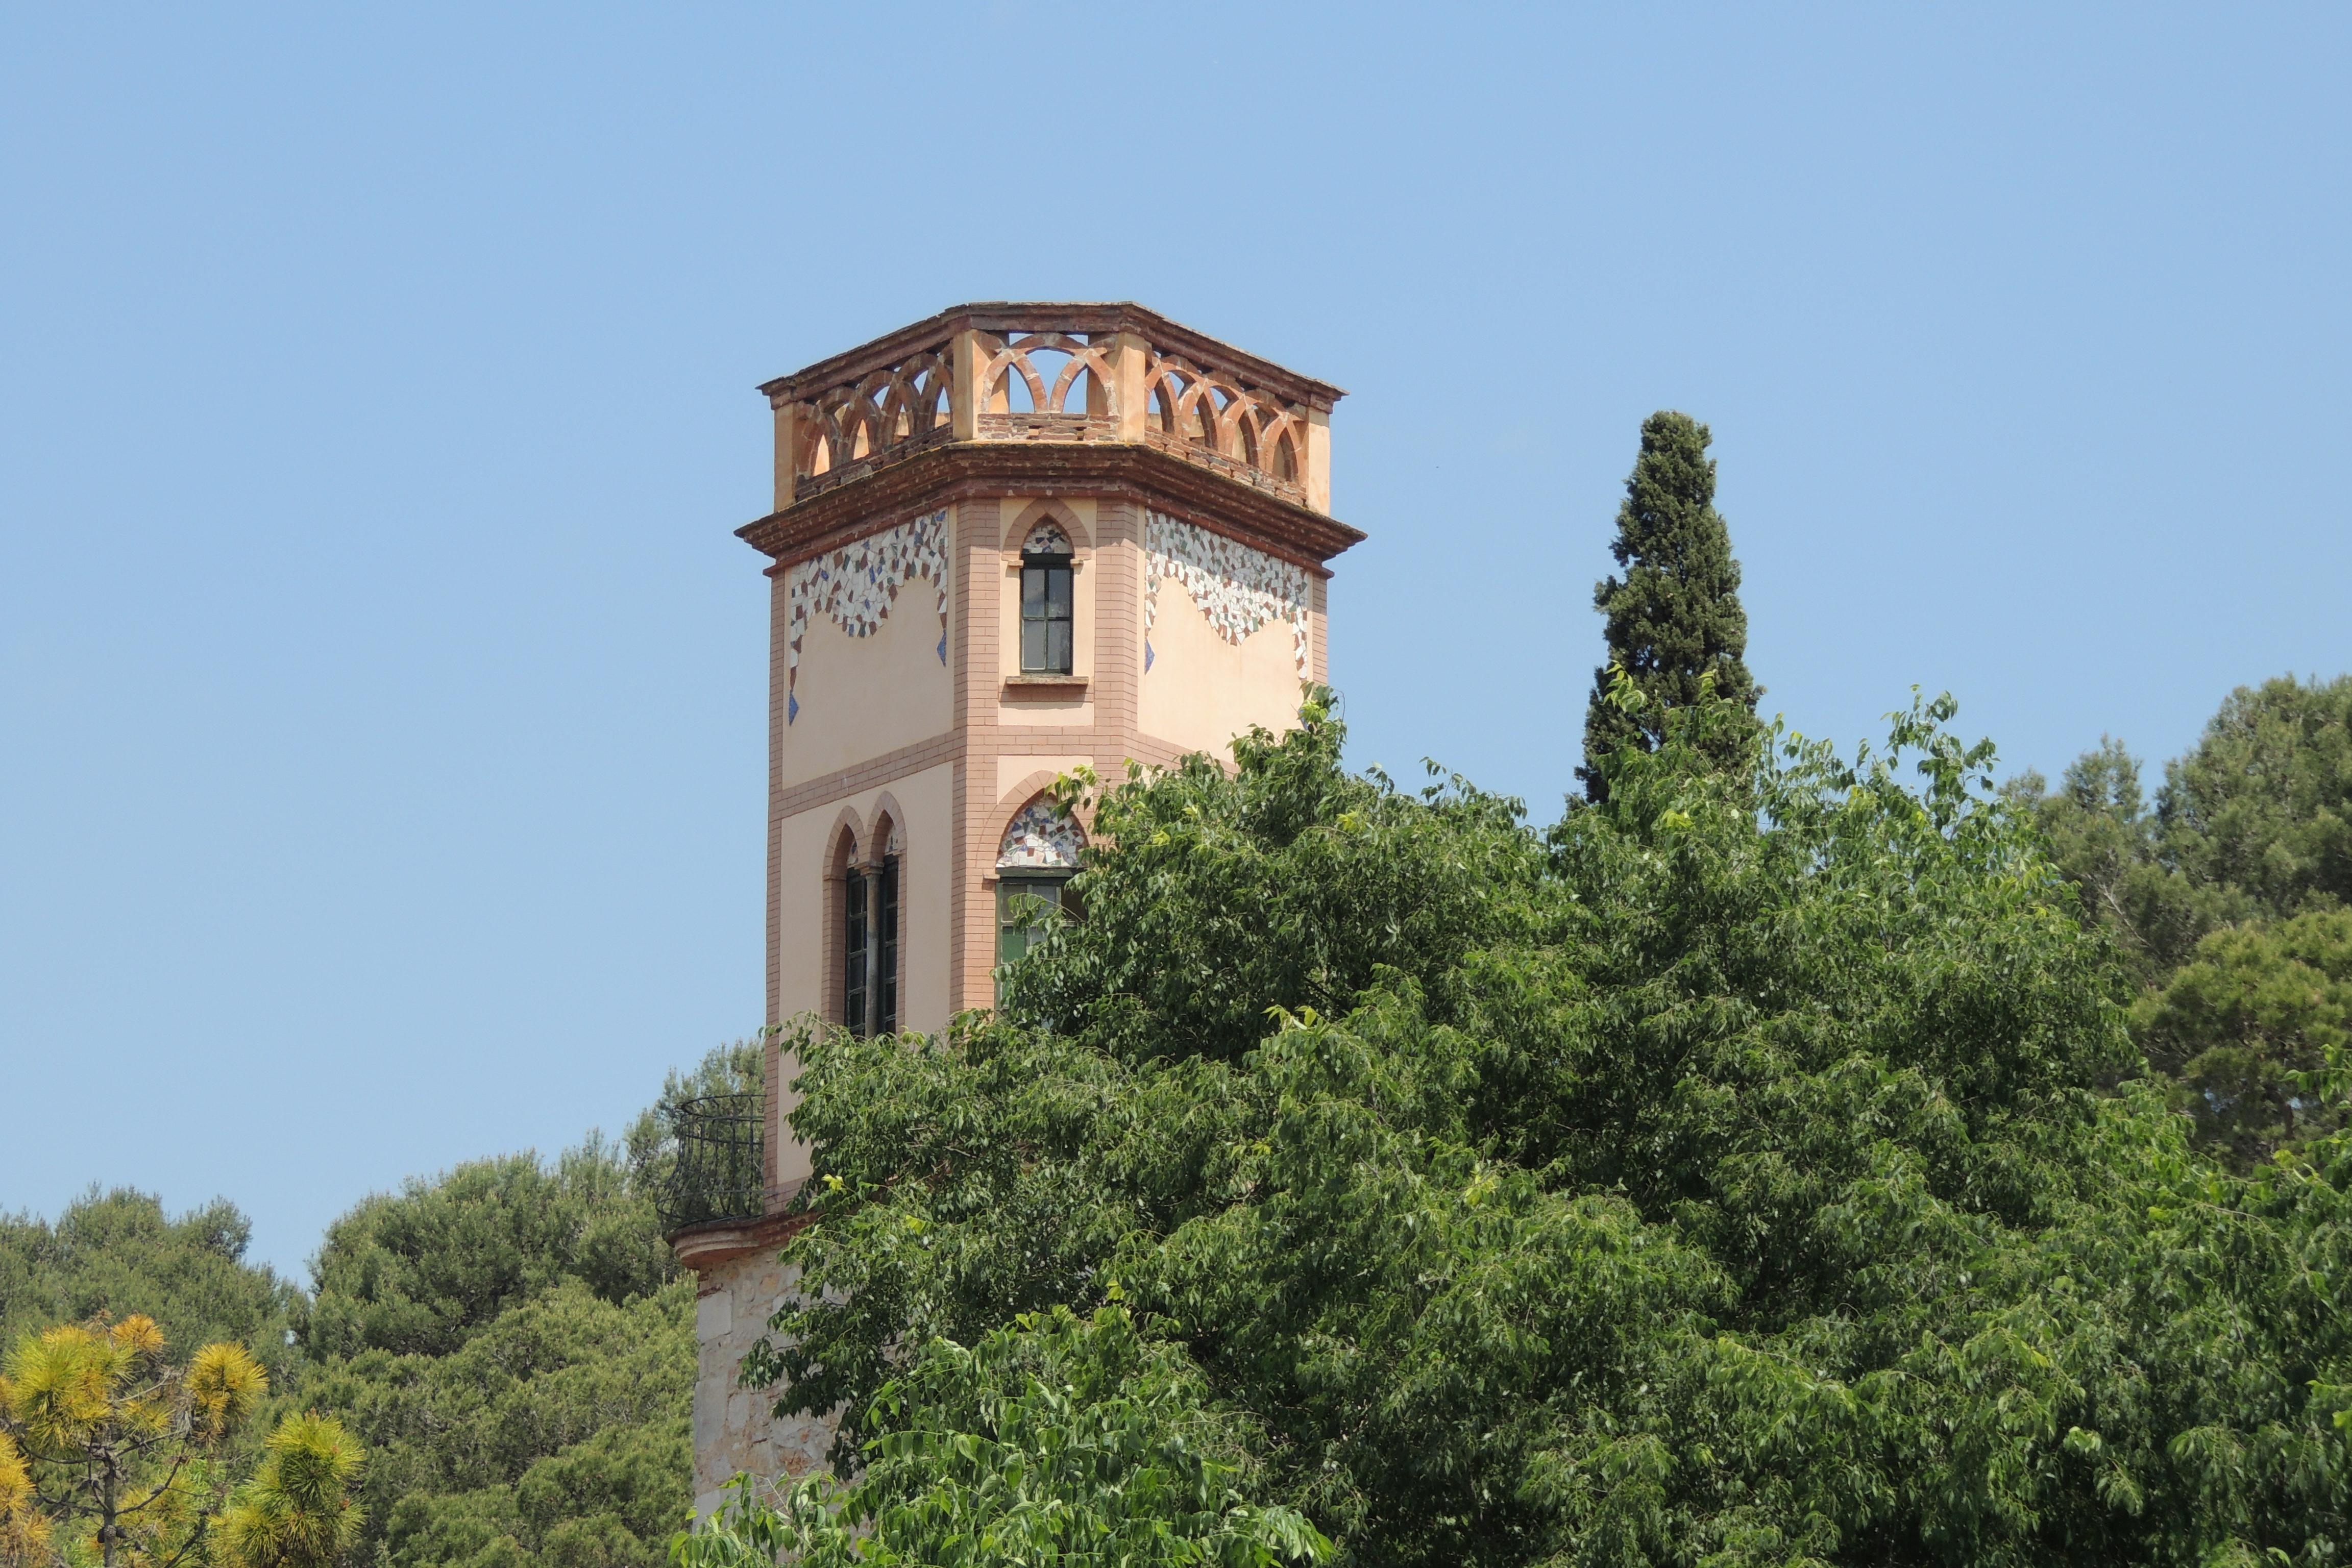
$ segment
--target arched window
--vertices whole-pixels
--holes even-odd
[[[1022,672],[1068,675],[1073,671],[1073,554],[1069,540],[1060,528],[1047,521],[1034,528],[1021,548]]]
[[[1014,816],[1003,838],[996,864],[1000,965],[1015,963],[1044,937],[1052,912],[1064,907],[1064,886],[1077,868],[1083,837],[1076,824],[1050,800],[1043,796],[1029,803]]]
[[[842,1025],[851,1035],[893,1034],[898,1028],[899,884],[900,834],[893,823],[883,856],[875,863],[847,866],[842,879],[841,948],[844,964]]]

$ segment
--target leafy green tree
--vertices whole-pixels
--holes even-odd
[[[2141,794],[2138,763],[2113,739],[2074,762],[2056,792],[2031,772],[2011,782],[2007,793],[2036,813],[2052,858],[2075,889],[2084,919],[2111,936],[2126,973],[2146,992],[2134,1014],[2136,1035],[2209,1143],[2242,1167],[2333,1123],[2331,1114],[2299,1088],[2323,1059],[2326,1004],[2309,1000],[2328,984],[2308,966],[2310,926],[2290,935],[2263,927],[2346,906],[2352,879],[2352,676],[2324,683],[2284,678],[2231,692],[2192,751],[2171,763],[2152,812]]]
[[[29,1215],[0,1216],[0,1344],[13,1344],[25,1333],[106,1316],[119,1321],[138,1314],[154,1320],[171,1342],[200,1344],[225,1342],[247,1345],[278,1385],[286,1385],[298,1364],[287,1335],[301,1294],[292,1283],[245,1258],[252,1229],[246,1216],[224,1198],[173,1218],[155,1196],[123,1188],[102,1193],[94,1187],[63,1209],[53,1224]]]
[[[2284,918],[2309,909],[2352,905],[2352,674],[2324,682],[2284,677],[2231,693],[2191,752],[2169,765],[2158,805],[2165,858],[2197,887],[2238,890],[2256,912]]]
[[[2058,791],[2030,771],[2007,786],[2014,798],[2033,806],[2048,837],[2052,859],[2079,889],[2085,916],[2113,932],[2138,980],[2154,983],[2186,961],[2200,937],[2221,926],[2352,904],[2352,675],[2324,682],[2282,678],[2231,692],[2190,752],[2168,763],[2152,811],[2141,790],[2139,763],[2111,738],[2071,764]]]
[[[1023,1316],[967,1349],[933,1339],[873,1399],[874,1436],[849,1485],[821,1474],[798,1484],[774,1507],[747,1476],[719,1519],[678,1542],[678,1568],[767,1568],[782,1554],[810,1568],[961,1568],[1014,1563],[1224,1564],[1245,1568],[1324,1561],[1331,1543],[1293,1510],[1251,1503],[1240,1482],[1258,1467],[1232,1415],[1211,1410],[1199,1373],[1175,1347],[1144,1340],[1123,1308],[1105,1307],[1085,1321],[1062,1309]]]
[[[1670,711],[1655,751],[1609,753],[1604,792],[1545,834],[1458,780],[1414,795],[1339,772],[1339,730],[1318,704],[1291,735],[1244,739],[1233,773],[1202,763],[1130,781],[1101,796],[1083,908],[1009,973],[1003,1006],[921,1045],[806,1032],[797,1128],[814,1142],[816,1224],[791,1244],[806,1288],[745,1368],[792,1408],[844,1410],[838,1461],[888,1460],[888,1489],[834,1499],[835,1523],[898,1531],[896,1509],[996,1509],[1016,1473],[981,1413],[1028,1388],[1008,1371],[974,1375],[986,1394],[909,1398],[907,1369],[988,1365],[978,1347],[1121,1308],[1164,1379],[1154,1429],[1213,1428],[1248,1453],[1227,1480],[1241,1508],[1296,1510],[1352,1562],[1402,1564],[2324,1562],[2352,1534],[2351,1156],[2334,1135],[2242,1181],[2198,1155],[2162,1092],[2134,1080],[2122,986],[2048,867],[2028,816],[1990,790],[1990,750],[1947,735],[1948,702],[1899,714],[1890,751],[1849,761],[1777,734],[1736,769],[1719,760],[1753,721],[1728,700]],[[1048,1492],[1089,1518],[1120,1506],[1108,1470]],[[942,1540],[937,1517],[902,1521],[910,1551]]]
[[[1716,464],[1706,454],[1711,433],[1685,414],[1662,410],[1643,421],[1638,457],[1619,511],[1612,553],[1624,573],[1596,584],[1594,605],[1605,616],[1609,661],[1596,672],[1586,721],[1585,765],[1578,773],[1594,800],[1608,787],[1604,761],[1622,747],[1655,748],[1669,713],[1699,702],[1702,679],[1709,679],[1713,697],[1751,713],[1761,692],[1744,664],[1748,624],[1738,594],[1741,575],[1724,520],[1715,508]],[[1752,749],[1751,737],[1738,724],[1717,722],[1706,742],[1718,764],[1744,763]],[[1612,674],[1621,670],[1632,679],[1642,701],[1612,700]]]
[[[2227,1149],[2241,1166],[2261,1160],[2301,1138],[2341,1125],[2341,1110],[2317,1086],[2332,1057],[2352,1044],[2352,910],[2321,909],[2279,922],[2255,922],[2214,931],[2199,943],[2190,961],[2140,999],[2135,1010],[2135,1030],[2153,1063],[2180,1085],[2182,1106],[2197,1120],[2202,1137]]]

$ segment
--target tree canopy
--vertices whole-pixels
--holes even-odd
[[[806,1287],[745,1370],[794,1408],[844,1407],[840,1459],[887,1482],[786,1501],[803,1547],[863,1526],[879,1552],[915,1549],[982,1494],[1040,1498],[1012,1412],[1034,1395],[1040,1326],[1131,1321],[1161,1392],[1155,1431],[1217,1434],[1238,1508],[1295,1510],[1349,1563],[2179,1563],[2328,1560],[2347,1537],[2345,1196],[2352,1164],[2335,1138],[2242,1180],[2200,1158],[2126,1033],[2127,990],[2042,852],[2032,814],[1991,791],[1990,749],[1953,740],[1945,702],[1899,714],[1890,749],[1846,761],[1719,701],[1673,711],[1653,755],[1630,743],[1607,757],[1601,798],[1538,833],[1508,802],[1445,777],[1416,795],[1340,770],[1340,728],[1315,703],[1291,735],[1244,738],[1233,773],[1201,762],[1104,791],[1078,894],[1085,910],[1009,973],[1003,1006],[931,1040],[866,1040],[811,1029],[795,1126],[814,1143],[814,1225],[791,1245]],[[1202,1539],[1171,1527],[1136,1562],[1198,1561]],[[1744,734],[1752,766],[1725,770],[1721,752]]]
[[[260,1462],[241,1477],[232,1444],[263,1407],[268,1374],[241,1344],[223,1341],[202,1347],[184,1365],[167,1359],[167,1336],[153,1319],[135,1312],[116,1321],[106,1315],[19,1336],[0,1373],[0,1562],[19,1568],[331,1568],[356,1537],[362,1513],[350,1492],[366,1456],[336,1422],[306,1414],[279,1418],[267,1435]]]
[[[2253,910],[2276,917],[2352,903],[2352,674],[2324,682],[2284,677],[2231,692],[2190,752],[2169,765],[2158,806],[2166,857],[2194,884],[2235,889]]]
[[[2125,973],[2142,993],[2133,1013],[2136,1036],[2208,1145],[2244,1169],[2299,1139],[2334,1128],[2340,1120],[2314,1077],[2342,1041],[2337,988],[2347,963],[2330,916],[2352,900],[2352,676],[2306,683],[2288,676],[2231,692],[2189,753],[2170,763],[2153,803],[2141,791],[2139,762],[2110,738],[2069,766],[2057,790],[2029,772],[2005,787],[2036,813],[2052,858],[2074,886],[2082,918],[2111,937]]]
[[[0,1347],[11,1346],[26,1332],[87,1321],[104,1312],[118,1321],[138,1314],[153,1320],[171,1343],[195,1345],[226,1341],[245,1345],[279,1385],[287,1383],[296,1359],[288,1335],[302,1293],[293,1283],[247,1258],[251,1222],[225,1197],[174,1217],[167,1215],[159,1197],[127,1188],[101,1192],[95,1187],[67,1205],[53,1223],[27,1215],[0,1215]]]
[[[1714,506],[1716,463],[1706,455],[1712,437],[1707,426],[1679,412],[1659,411],[1643,422],[1637,461],[1627,480],[1611,550],[1625,574],[1597,584],[1593,602],[1606,618],[1607,662],[1597,670],[1588,706],[1582,780],[1595,799],[1608,787],[1604,760],[1629,743],[1647,750],[1659,742],[1669,711],[1698,703],[1704,684],[1712,697],[1751,713],[1761,692],[1744,663],[1748,623],[1738,595],[1740,574],[1725,521]],[[1720,764],[1745,761],[1750,740],[1740,725],[1718,719],[1704,743]],[[1622,675],[1640,698],[1631,702],[1612,689]]]
[[[474,1162],[362,1201],[331,1224],[312,1265],[312,1294],[244,1259],[250,1226],[225,1199],[173,1219],[146,1194],[91,1191],[51,1223],[0,1215],[0,1342],[79,1342],[89,1320],[147,1321],[174,1342],[242,1342],[266,1368],[269,1390],[242,1438],[226,1433],[172,1484],[194,1500],[152,1510],[205,1526],[201,1540],[184,1531],[140,1560],[153,1568],[194,1541],[204,1550],[186,1568],[300,1568],[331,1560],[415,1568],[655,1568],[691,1500],[690,1414],[696,1362],[692,1286],[662,1241],[652,1202],[675,1153],[667,1106],[695,1095],[760,1088],[761,1046],[740,1041],[667,1078],[661,1098],[615,1142],[596,1136],[549,1161],[529,1152]],[[64,1534],[40,1530],[31,1489],[48,1476],[0,1457],[0,1563],[36,1563]]]
[[[651,1567],[691,1498],[692,1286],[670,1258],[625,1148],[593,1139],[549,1163],[526,1153],[474,1163],[362,1203],[331,1226],[314,1268],[317,1296],[300,1322],[307,1401],[342,1418],[375,1452],[366,1479],[365,1553],[397,1568]]]
[[[695,1095],[760,1088],[762,1047],[749,1040],[716,1048],[688,1072],[668,1074],[659,1102],[639,1116],[617,1143],[596,1136],[549,1161],[528,1152],[471,1163],[361,1202],[331,1226],[313,1268],[315,1297],[297,1316],[305,1401],[342,1419],[371,1446],[360,1555],[386,1568],[655,1568],[691,1503],[691,1398],[697,1363],[692,1284],[663,1242],[652,1203],[675,1152],[666,1107]]]

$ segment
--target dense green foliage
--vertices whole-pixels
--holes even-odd
[[[2352,903],[2352,675],[2325,682],[2280,678],[2231,693],[2193,751],[2169,766],[2158,806],[2166,859],[2194,885],[2235,890],[2252,910],[2278,917]]]
[[[548,1166],[528,1153],[466,1163],[432,1180],[411,1179],[399,1194],[369,1197],[330,1226],[313,1268],[315,1294],[298,1332],[314,1363],[348,1358],[368,1351],[440,1357],[452,1353],[506,1312],[575,1279],[593,1296],[615,1303],[651,1295],[672,1278],[673,1266],[651,1215],[649,1199],[635,1189],[623,1152],[593,1140]]]
[[[689,1410],[695,1361],[690,1281],[646,1280],[644,1292],[607,1300],[577,1276],[560,1279],[479,1323],[455,1350],[438,1354],[373,1349],[322,1360],[304,1391],[309,1400],[341,1415],[375,1451],[366,1486],[370,1544],[388,1564],[651,1564],[682,1517],[690,1496]]]
[[[1612,550],[1625,576],[1612,576],[1596,584],[1594,605],[1605,616],[1608,660],[1596,673],[1586,720],[1585,764],[1579,774],[1595,800],[1609,787],[1604,761],[1627,744],[1650,749],[1661,739],[1668,713],[1700,701],[1703,680],[1714,698],[1751,713],[1761,692],[1744,664],[1748,623],[1738,595],[1740,575],[1725,521],[1714,506],[1717,465],[1705,454],[1712,437],[1706,426],[1680,413],[1662,411],[1643,421],[1637,462],[1627,480]],[[1743,726],[1720,719],[1702,742],[1721,765],[1744,763],[1751,742]],[[1631,679],[1642,700],[1612,700],[1612,683],[1619,672]]]
[[[2037,813],[2050,857],[2074,885],[2081,919],[2112,937],[2118,957],[2133,979],[2142,984],[2159,978],[2183,961],[2200,935],[2217,922],[2212,899],[2165,865],[2159,851],[2161,823],[2141,788],[2139,763],[2110,738],[2070,764],[2054,792],[2039,773],[2029,770],[2005,786],[2005,794]]]
[[[2135,1011],[2136,1030],[2154,1065],[2180,1085],[2182,1104],[2199,1122],[2200,1134],[2244,1166],[2299,1140],[2343,1125],[2342,1107],[2314,1089],[2333,1055],[2352,1044],[2352,910],[2318,910],[2277,922],[2254,921],[2217,931],[2201,940],[2189,961],[2144,994]]]
[[[1339,771],[1338,727],[1314,706],[1293,735],[1244,741],[1235,774],[1201,763],[1108,792],[1079,891],[1087,910],[1011,973],[1005,1006],[929,1042],[807,1037],[799,1128],[815,1141],[817,1224],[792,1246],[815,1291],[780,1313],[753,1377],[790,1376],[786,1407],[845,1407],[842,1455],[898,1465],[886,1490],[852,1495],[846,1517],[1004,1486],[1002,1413],[1030,1394],[1027,1363],[952,1351],[1122,1306],[1196,1415],[1244,1449],[1247,1502],[1297,1509],[1357,1563],[2127,1563],[2333,1562],[2352,1536],[2345,1200],[2352,1166],[2338,1139],[2240,1181],[2191,1152],[2188,1122],[2141,1083],[2106,944],[2081,926],[2025,813],[1989,791],[1989,750],[1957,745],[1934,705],[1901,718],[1891,752],[1848,764],[1786,736],[1729,771],[1719,750],[1750,725],[1742,705],[1677,709],[1653,755],[1629,745],[1608,760],[1604,797],[1538,835],[1504,802],[1453,782],[1412,796]],[[973,1381],[951,1397],[908,1397],[908,1357]]]
[[[1199,1372],[1179,1348],[1142,1338],[1126,1310],[1107,1306],[1084,1321],[1062,1308],[1020,1317],[966,1349],[944,1338],[929,1341],[871,1400],[875,1423],[889,1429],[866,1447],[849,1484],[812,1477],[772,1509],[746,1479],[721,1518],[681,1544],[680,1568],[769,1568],[782,1551],[807,1568],[979,1568],[991,1564],[1061,1563],[1216,1564],[1244,1568],[1326,1558],[1331,1544],[1291,1509],[1252,1504],[1244,1489],[1259,1468],[1231,1412],[1213,1408]]]
[[[2171,763],[2153,804],[2142,793],[2137,761],[2113,739],[2074,762],[2054,792],[2035,773],[2012,781],[2008,793],[2035,808],[2052,858],[2074,885],[2084,919],[2111,936],[2123,968],[2143,993],[2135,1013],[2137,1037],[2209,1146],[2245,1168],[2284,1145],[2338,1123],[2311,1079],[2328,1046],[2341,1043],[2329,991],[2344,973],[2323,914],[2352,904],[2352,677],[2305,683],[2288,677],[2231,692],[2192,751]]]
[[[660,1560],[691,1499],[690,1413],[696,1362],[692,1289],[660,1238],[651,1200],[669,1164],[669,1133],[660,1105],[640,1116],[621,1147],[593,1138],[548,1164],[529,1154],[477,1162],[362,1203],[331,1226],[314,1266],[316,1295],[298,1326],[308,1362],[305,1400],[341,1415],[372,1447],[362,1554],[395,1568],[647,1568]],[[760,1048],[751,1042],[713,1051],[692,1073],[670,1075],[662,1100],[759,1085]]]
[[[121,1188],[102,1194],[94,1189],[68,1205],[52,1224],[27,1215],[0,1216],[0,1346],[13,1345],[25,1333],[108,1314],[118,1321],[139,1313],[155,1321],[172,1346],[193,1347],[218,1342],[241,1342],[259,1360],[275,1384],[285,1384],[296,1363],[288,1331],[301,1293],[270,1269],[245,1261],[251,1224],[225,1198],[173,1219],[152,1195]]]
[[[660,1102],[639,1117],[619,1146],[595,1137],[549,1163],[529,1154],[479,1161],[364,1200],[332,1224],[313,1263],[313,1296],[243,1260],[250,1227],[226,1201],[171,1220],[153,1198],[130,1192],[87,1195],[51,1224],[0,1217],[0,1335],[77,1322],[101,1312],[152,1315],[174,1344],[241,1340],[266,1363],[274,1394],[234,1467],[255,1479],[231,1513],[260,1563],[299,1561],[302,1517],[271,1500],[322,1470],[312,1449],[261,1440],[314,1410],[339,1418],[369,1451],[347,1559],[404,1567],[651,1568],[690,1501],[690,1409],[696,1362],[691,1288],[661,1240],[651,1198],[667,1175],[674,1149],[665,1107],[694,1095],[759,1089],[761,1047],[749,1041],[714,1050],[693,1070],[670,1074]]]

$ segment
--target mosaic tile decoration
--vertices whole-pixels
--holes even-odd
[[[1182,584],[1221,637],[1235,647],[1271,620],[1287,622],[1293,632],[1297,668],[1302,679],[1309,674],[1309,585],[1306,569],[1214,532],[1155,512],[1149,512],[1146,526],[1145,669],[1150,669],[1154,656],[1150,638],[1162,581],[1172,576]]]
[[[942,665],[946,664],[949,589],[947,510],[942,509],[792,567],[788,580],[789,628],[787,724],[797,718],[796,679],[804,635],[815,615],[827,616],[853,638],[867,637],[879,629],[900,589],[918,576],[929,576],[937,587],[940,634],[937,652]]]
[[[1021,548],[1024,554],[1046,554],[1069,555],[1073,553],[1071,543],[1062,529],[1050,521],[1039,524],[1029,532]]]
[[[1076,870],[1084,838],[1076,824],[1048,798],[1041,796],[1022,808],[1008,826],[996,863],[998,870]]]

